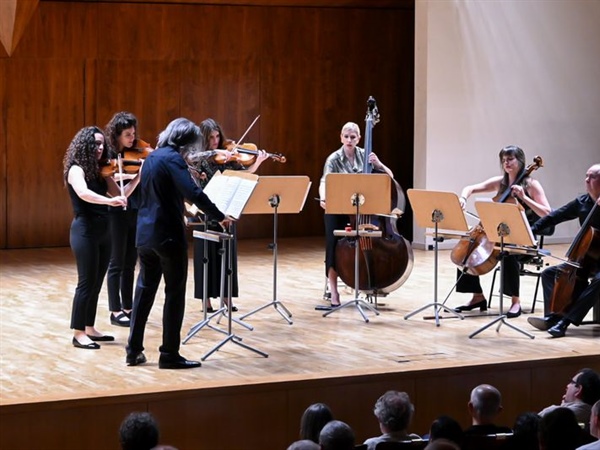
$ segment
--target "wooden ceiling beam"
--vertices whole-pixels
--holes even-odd
[[[38,6],[40,0],[0,0],[0,41],[9,57],[13,53],[25,31],[30,19]]]

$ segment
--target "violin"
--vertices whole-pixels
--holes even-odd
[[[124,149],[121,161],[122,165],[122,172],[125,174],[137,174],[139,171],[142,163],[153,150],[149,144],[142,140],[138,139],[135,146],[128,149]],[[116,158],[105,160],[100,162],[100,170],[103,177],[110,177],[119,172],[118,162]]]
[[[235,144],[231,141],[225,145],[227,151],[232,152],[231,156],[227,161],[225,156],[218,154],[214,155],[214,161],[218,164],[224,164],[229,161],[235,161],[246,167],[254,164],[259,153],[259,151],[256,145],[252,143]],[[283,154],[267,153],[268,157],[275,161],[282,163],[286,163],[286,158]]]

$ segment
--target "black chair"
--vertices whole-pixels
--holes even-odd
[[[508,444],[513,436],[513,433],[498,433],[500,434],[477,435],[465,435],[463,443],[462,450],[490,450],[510,448]]]
[[[411,440],[413,441],[391,442],[381,442],[376,445],[375,450],[422,450],[427,446],[428,442],[427,440]]]
[[[520,262],[519,275],[522,276],[536,277],[536,282],[531,311],[532,315],[534,312],[541,279],[541,273],[544,267],[549,264],[545,263],[543,255],[540,254],[527,258]],[[496,281],[496,277],[500,270],[500,264],[494,269],[488,303],[488,308],[491,307],[492,298],[494,295],[498,296],[498,294],[494,294],[494,289]],[[543,250],[544,236],[542,235],[539,240],[538,250]]]

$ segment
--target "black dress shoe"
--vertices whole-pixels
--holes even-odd
[[[455,312],[459,312],[470,311],[474,309],[479,308],[481,312],[487,311],[487,299],[483,299],[473,304],[459,306],[454,309]]]
[[[111,325],[112,324],[117,326],[126,327],[130,327],[130,318],[125,312],[121,312],[115,316],[111,311],[110,318]]]
[[[206,312],[208,313],[212,313],[215,312],[214,308],[211,306],[210,306],[206,308]]]
[[[134,366],[142,364],[148,361],[143,353],[144,352],[140,352],[136,354],[128,354],[126,357],[126,364],[129,366]]]
[[[74,336],[72,339],[72,343],[74,347],[78,348],[87,349],[100,349],[100,345],[95,342],[91,342],[88,344],[81,344]]]
[[[511,312],[510,310],[506,313],[506,317],[509,318],[515,318],[520,316],[522,312],[521,306],[519,306],[519,308],[517,312]]]
[[[87,335],[92,341],[99,342],[111,342],[115,340],[114,336],[106,335],[96,336],[87,334],[89,335]]]
[[[167,357],[163,357],[162,354],[159,358],[159,362],[158,364],[160,369],[187,369],[199,367],[202,365],[199,361],[194,361],[188,360],[181,356],[178,356],[173,358]]]
[[[555,325],[548,329],[548,333],[554,337],[556,338],[563,337],[565,336],[566,332],[567,329],[570,324],[570,320],[563,318],[557,323]]]
[[[527,320],[530,325],[537,329],[542,331],[546,331],[557,323],[561,318],[554,316],[548,316],[543,318],[535,317],[529,317]]]

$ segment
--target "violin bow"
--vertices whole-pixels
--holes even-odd
[[[242,142],[242,141],[252,128],[258,120],[260,118],[260,114],[256,116],[256,117],[246,130],[239,139],[238,141],[235,142]],[[237,143],[236,144],[233,149],[237,148]]]
[[[123,179],[122,160],[120,152],[117,156],[117,160],[119,172],[119,181],[120,193],[124,198],[124,190]],[[123,210],[125,210],[128,208],[125,206],[123,206]]]

